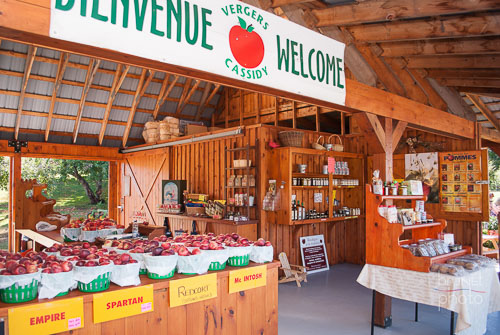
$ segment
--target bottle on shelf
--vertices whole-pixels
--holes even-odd
[[[291,217],[293,221],[297,220],[297,209],[295,200],[292,201],[292,206]]]
[[[304,201],[302,201],[302,207],[301,205],[302,215],[301,213],[302,220],[306,219],[306,212],[304,204]]]

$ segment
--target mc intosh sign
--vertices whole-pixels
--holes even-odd
[[[51,0],[51,13],[50,36],[59,39],[117,51],[170,64],[203,71],[319,99],[325,101],[345,105],[344,44],[256,8],[233,0]]]

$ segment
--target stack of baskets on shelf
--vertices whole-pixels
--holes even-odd
[[[151,143],[168,140],[172,138],[180,137],[179,123],[179,119],[172,117],[166,117],[161,121],[150,121],[145,124],[144,130],[142,134],[146,143]]]

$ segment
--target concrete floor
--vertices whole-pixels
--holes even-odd
[[[330,271],[309,275],[308,280],[300,289],[293,283],[279,284],[279,334],[284,335],[304,334],[321,335],[325,334],[334,335],[357,335],[370,333],[371,305],[372,292],[355,282],[361,270],[361,266],[346,264],[333,266]],[[393,325],[388,329],[375,328],[375,335],[392,334],[417,335],[438,335],[449,334],[450,314],[449,310],[440,310],[436,307],[420,305],[419,312],[419,323],[414,322],[414,303],[393,299],[392,307]],[[500,312],[489,314],[488,321],[487,335],[500,335]]]

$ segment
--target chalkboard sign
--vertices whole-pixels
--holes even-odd
[[[323,235],[316,235],[312,236],[300,237],[300,243],[302,259],[303,266],[307,267],[307,272],[308,274],[329,270],[329,267],[326,249]]]

